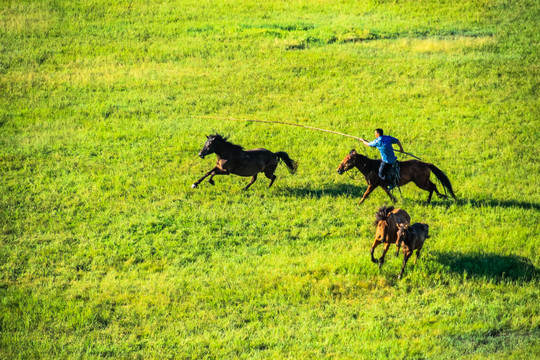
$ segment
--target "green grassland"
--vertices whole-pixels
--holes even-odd
[[[0,13],[0,359],[180,358],[499,359],[532,359],[540,353],[540,167],[539,156],[540,5],[539,1],[481,0],[455,1],[261,1],[155,0],[1,1]],[[411,184],[404,187],[396,205],[408,211],[413,221],[429,223],[431,236],[417,265],[409,263],[403,280],[396,280],[402,262],[391,251],[381,271],[369,258],[375,211],[390,200],[379,188],[361,205],[356,205],[367,185],[356,169],[340,177],[335,169],[352,147],[376,158],[378,153],[349,138],[295,127],[200,118],[195,116],[216,116],[292,122],[371,138],[377,126],[400,139],[405,149],[447,172],[459,200],[438,200],[426,205],[427,194]],[[204,181],[197,190],[189,186],[213,166],[214,155],[202,160],[197,156],[208,134],[218,132],[245,147],[285,151],[300,164],[294,176],[281,164],[273,188],[263,176],[245,193],[241,189],[250,179],[235,176],[215,177],[215,187]]]

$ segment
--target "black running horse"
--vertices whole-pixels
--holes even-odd
[[[206,177],[210,176],[209,183],[214,186],[213,177],[217,175],[226,175],[233,174],[246,177],[252,176],[250,183],[243,189],[246,190],[256,181],[258,173],[264,172],[265,176],[270,179],[270,188],[276,179],[275,171],[280,160],[283,160],[291,173],[295,173],[297,168],[297,162],[293,161],[286,152],[278,152],[274,153],[266,149],[261,148],[244,151],[242,147],[229,142],[226,137],[217,134],[207,136],[207,140],[199,154],[201,158],[213,153],[217,154],[217,161],[216,166],[193,184],[191,188],[196,188]]]

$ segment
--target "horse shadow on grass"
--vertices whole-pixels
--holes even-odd
[[[367,186],[359,186],[351,184],[331,184],[331,185],[320,188],[301,187],[293,188],[285,188],[281,190],[284,194],[292,196],[299,197],[317,198],[319,199],[323,197],[356,197],[361,198],[363,193],[367,190]]]
[[[358,185],[343,183],[326,184],[321,188],[302,187],[292,188],[283,188],[279,191],[291,196],[317,198],[328,197],[340,197],[342,196],[356,198],[360,200],[367,189],[367,185],[358,186]],[[526,202],[511,199],[507,200],[489,199],[467,199],[458,197],[458,200],[448,199],[434,199],[429,205],[434,206],[443,206],[450,207],[453,203],[461,207],[470,206],[474,208],[492,207],[509,208],[516,208],[526,210],[535,210],[540,211],[540,203]],[[393,205],[397,206],[404,201],[411,201],[419,204],[428,205],[426,201],[425,197],[414,199],[406,196],[403,192],[394,190],[393,193],[399,200]],[[380,188],[376,190],[383,191]],[[369,197],[366,202],[370,201]]]
[[[530,259],[523,257],[513,255],[483,254],[478,253],[466,254],[455,252],[434,252],[432,254],[437,262],[447,267],[454,273],[464,276],[489,280],[498,283],[504,281],[508,281],[529,282],[540,278],[540,269],[535,266]]]
[[[461,206],[483,207],[492,207],[515,208],[519,208],[527,210],[540,210],[540,204],[538,203],[517,201],[518,200],[506,200],[488,199],[484,200],[466,199],[458,199],[457,203]]]
[[[457,197],[459,198],[455,202],[452,200],[440,200],[440,199],[432,201],[431,206],[446,206],[448,207],[454,203],[461,207],[470,206],[474,208],[496,207],[505,208],[515,208],[525,210],[540,210],[540,203],[517,201],[519,200],[509,200],[487,199],[478,200],[474,199],[466,199]]]

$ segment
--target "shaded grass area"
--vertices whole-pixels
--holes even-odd
[[[451,271],[466,277],[477,277],[498,283],[502,281],[523,281],[528,282],[536,279],[540,276],[539,270],[528,258],[516,256],[504,256],[496,254],[462,254],[454,252],[446,253],[435,253],[436,261],[448,267]]]

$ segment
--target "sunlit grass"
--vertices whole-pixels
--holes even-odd
[[[458,2],[294,2],[174,1],[109,3],[89,0],[75,3],[59,1],[4,2],[0,8],[0,307],[0,358],[513,358],[525,358],[538,353],[540,317],[538,279],[540,262],[537,140],[538,72],[535,24],[536,2]],[[391,249],[381,270],[370,261],[374,212],[390,199],[379,189],[361,206],[356,205],[367,185],[356,169],[341,177],[335,170],[352,147],[375,158],[379,154],[351,139],[295,127],[210,119],[199,115],[294,122],[369,138],[377,126],[400,139],[407,150],[447,172],[459,201],[436,200],[426,205],[427,193],[410,184],[404,187],[396,205],[408,210],[414,222],[428,222],[431,235],[417,264],[408,263],[403,281],[396,278],[402,263]],[[215,157],[197,157],[206,135],[218,132],[245,147],[287,152],[301,165],[294,176],[280,165],[273,188],[263,176],[246,192],[241,190],[250,179],[233,176],[215,177],[215,187],[204,181],[196,191],[189,186],[213,166]]]
[[[387,51],[397,53],[410,52],[423,54],[428,53],[451,55],[463,55],[473,50],[481,49],[486,46],[492,46],[497,44],[497,40],[493,36],[485,37],[469,37],[457,36],[459,37],[418,39],[412,38],[405,38],[397,40],[365,43],[364,47],[373,47],[383,49]]]

